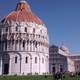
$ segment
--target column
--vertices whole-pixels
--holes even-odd
[[[30,72],[32,75],[32,57],[30,57]]]
[[[32,48],[32,52],[33,50],[33,39],[32,42],[32,46],[31,44]]]
[[[11,57],[10,55],[9,64],[9,75],[11,75]]]
[[[40,72],[41,65],[40,67],[41,59],[39,56],[39,75],[41,71]]]
[[[21,38],[19,41],[19,51],[21,51]]]
[[[27,40],[27,45],[26,43],[27,47],[27,51],[29,51],[29,46],[28,48],[29,42],[29,40]]]
[[[2,56],[0,55],[1,56],[0,59],[0,75],[2,75]]]
[[[22,57],[20,55],[20,74],[22,74],[22,64],[21,66],[22,62]]]
[[[28,47],[28,51],[30,51],[30,41],[29,39]]]
[[[15,50],[17,50],[16,45],[16,39],[15,42],[14,40]]]

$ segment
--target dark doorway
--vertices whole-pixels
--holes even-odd
[[[63,67],[64,66],[60,65],[60,72],[63,72]]]
[[[9,72],[9,64],[4,64],[4,74],[8,74]]]
[[[2,74],[9,74],[9,62],[10,58],[9,54],[3,54],[2,59],[3,64],[2,65]]]
[[[55,67],[52,67],[52,72],[54,75],[55,71]]]
[[[60,68],[60,72],[63,72],[63,68]]]

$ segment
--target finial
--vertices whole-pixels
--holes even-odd
[[[26,1],[27,0],[20,0],[20,1],[17,5],[16,10],[18,11],[19,10],[23,11],[21,10],[27,10],[25,11],[31,12],[31,11],[30,7]]]

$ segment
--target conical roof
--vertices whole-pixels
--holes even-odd
[[[3,21],[10,23],[13,21],[22,22],[22,21],[31,22],[41,25],[43,24],[41,20],[35,15],[33,14],[30,8],[30,7],[26,1],[23,0],[19,2],[16,7],[16,10],[11,12],[8,16],[5,17]]]

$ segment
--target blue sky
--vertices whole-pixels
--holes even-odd
[[[76,54],[76,52],[80,52],[80,35],[79,37],[80,33],[80,0],[27,0],[27,1],[30,5],[33,12],[42,19],[42,20],[46,25],[48,29],[50,41],[50,44],[54,44],[59,45],[62,43],[69,48],[71,52]],[[13,10],[14,10],[17,3],[18,2],[21,0],[0,0],[0,19],[5,16]]]

